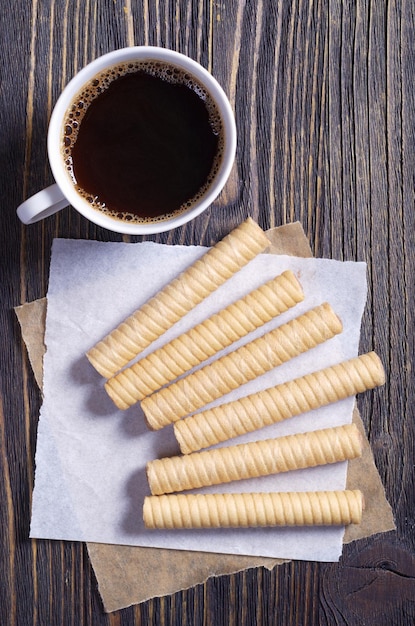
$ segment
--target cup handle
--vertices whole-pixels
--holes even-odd
[[[69,205],[69,201],[65,198],[57,184],[52,184],[52,185],[42,190],[29,198],[20,205],[17,209],[17,214],[20,220],[25,224],[31,224],[39,221],[57,212],[63,208]]]

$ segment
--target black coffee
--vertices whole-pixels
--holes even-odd
[[[223,147],[223,129],[221,117],[213,100],[203,87],[190,75],[174,66],[156,61],[147,61],[118,65],[109,69],[90,82],[74,101],[64,125],[63,150],[67,167],[79,193],[96,208],[119,219],[138,222],[160,220],[185,210],[201,197],[217,173]]]

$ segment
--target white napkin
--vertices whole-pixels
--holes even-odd
[[[132,244],[56,239],[52,248],[45,341],[47,348],[44,361],[44,398],[39,421],[30,537],[73,540],[322,561],[337,561],[342,551],[343,528],[279,528],[170,531],[148,531],[142,521],[143,498],[149,493],[145,472],[146,461],[179,452],[171,426],[156,432],[147,431],[139,404],[123,412],[117,409],[104,390],[104,381],[86,359],[85,352],[203,253],[207,250],[199,246],[170,246],[148,242]],[[343,333],[227,395],[216,404],[274,385],[356,356],[358,352],[361,319],[366,299],[366,264],[270,255],[260,255],[190,313],[142,354],[151,351],[286,269],[293,269],[305,291],[305,300],[237,344],[244,343],[327,300],[343,321]],[[295,491],[345,489],[347,463],[331,465],[207,488],[199,491]],[[225,445],[318,429],[352,422],[353,397],[235,439]]]

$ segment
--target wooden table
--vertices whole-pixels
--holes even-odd
[[[413,624],[415,620],[415,564],[414,449],[415,443],[413,355],[414,349],[415,253],[413,243],[415,228],[415,91],[414,4],[407,0],[388,2],[245,0],[212,1],[72,0],[2,2],[1,15],[2,54],[0,103],[1,161],[1,383],[0,474],[1,529],[0,536],[0,624],[17,626],[190,624],[199,625],[310,624]],[[365,394],[358,402],[386,494],[396,517],[397,530],[347,545],[339,564],[290,563],[271,570],[257,569],[209,580],[196,588],[105,615],[85,548],[81,543],[28,540],[36,435],[41,396],[34,380],[13,307],[46,296],[51,245],[54,237],[119,241],[122,237],[92,225],[70,208],[29,228],[17,220],[15,210],[21,201],[52,182],[46,154],[46,137],[49,115],[61,89],[78,69],[94,58],[117,47],[143,44],[158,45],[184,52],[204,65],[222,84],[234,107],[238,130],[238,147],[235,167],[225,191],[207,212],[179,230],[151,238],[158,242],[212,245],[249,214],[265,229],[300,220],[316,256],[368,263],[369,294],[362,327],[361,352],[375,349],[387,367],[387,384],[375,394]]]

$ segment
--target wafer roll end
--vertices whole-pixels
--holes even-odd
[[[86,355],[87,358],[90,363],[99,374],[105,378],[108,378],[113,375],[114,369],[114,364],[110,357],[105,350],[100,350],[101,346],[99,342],[87,352]]]
[[[335,312],[332,307],[328,302],[324,302],[320,307],[316,307],[315,311],[319,314],[323,314],[326,319],[328,328],[330,329],[332,335],[340,334],[343,330],[343,324],[340,318]]]
[[[105,383],[104,387],[107,393],[117,407],[122,410],[125,410],[131,406],[137,401],[128,391],[128,385],[126,385],[124,379],[121,383],[118,377],[112,377]]]
[[[384,385],[386,381],[386,375],[384,367],[382,362],[375,350],[361,356],[367,366],[369,372],[372,377],[372,382],[371,386],[375,387]]]
[[[113,376],[127,363],[136,356],[137,352],[134,347],[133,340],[134,330],[131,326],[130,317],[100,341],[90,348],[86,354],[87,358],[91,364],[103,377],[108,379]]]
[[[248,233],[256,239],[259,243],[263,251],[265,251],[272,244],[261,227],[250,217],[249,217],[241,224],[240,229],[242,233]]]
[[[171,424],[180,419],[180,416],[177,416],[171,406],[165,402],[160,402],[156,391],[156,393],[144,398],[141,402],[141,406],[147,426],[151,430],[159,430]]]

